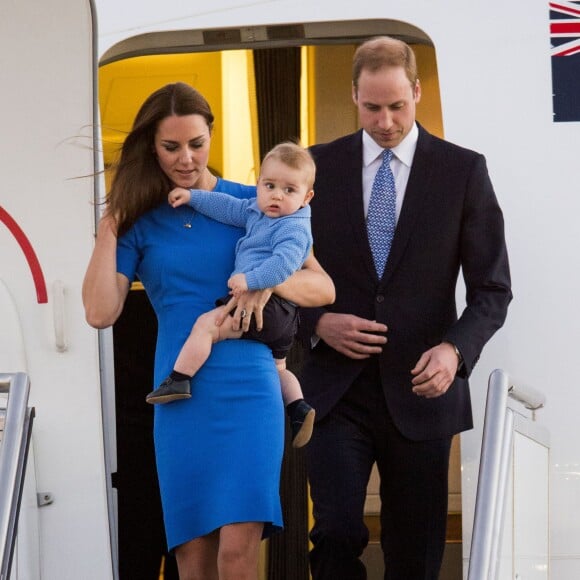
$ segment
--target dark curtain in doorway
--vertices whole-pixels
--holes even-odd
[[[258,116],[260,151],[260,160],[277,143],[287,140],[298,141],[300,133],[300,48],[280,48],[278,49],[260,49],[254,51],[254,65],[256,81],[256,93]]]
[[[254,60],[260,148],[260,160],[275,144],[288,140],[298,142],[300,135],[300,77],[301,71],[300,48],[288,48],[262,49],[254,50]],[[273,536],[269,542],[268,565],[268,577],[272,580],[309,580],[308,557],[308,505],[306,472],[303,451],[293,449],[290,443],[291,438],[287,424],[285,453],[282,469],[281,494],[285,529],[283,533]],[[296,343],[287,359],[288,369],[299,375],[302,359],[301,347]]]

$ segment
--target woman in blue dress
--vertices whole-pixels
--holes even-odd
[[[82,288],[87,322],[98,329],[112,325],[119,316],[132,281],[137,278],[143,283],[159,321],[153,384],[158,384],[169,372],[198,315],[214,307],[214,298],[223,294],[234,263],[235,244],[244,231],[213,221],[185,206],[174,209],[167,203],[167,195],[174,186],[222,191],[237,197],[255,197],[255,188],[216,178],[208,168],[213,116],[205,98],[186,83],[174,83],[157,90],[144,102],[124,143],[103,216],[98,225],[96,242]],[[208,360],[192,381],[192,398],[156,407],[154,434],[156,458],[168,545],[175,553],[181,580],[256,580],[260,541],[282,526],[279,485],[283,449],[284,417],[277,372],[269,348],[251,340],[233,340],[216,343]],[[334,300],[333,283],[312,255],[301,270],[276,289],[276,293],[303,306],[320,306]],[[253,315],[261,326],[261,311],[272,290],[247,293],[229,303],[235,323],[246,330]]]

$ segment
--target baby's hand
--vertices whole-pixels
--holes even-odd
[[[248,290],[246,278],[244,274],[238,273],[230,277],[228,281],[228,286],[230,289],[230,293],[237,298],[244,292]]]
[[[168,197],[168,201],[171,206],[175,208],[188,203],[191,197],[191,192],[188,190],[180,187],[176,187],[169,193]]]

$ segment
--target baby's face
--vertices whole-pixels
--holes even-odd
[[[260,210],[269,217],[273,218],[286,216],[292,214],[309,203],[313,193],[307,182],[307,176],[304,170],[293,168],[274,158],[269,158],[262,164],[261,171],[257,186],[257,204]]]

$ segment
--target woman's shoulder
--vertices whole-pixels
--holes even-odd
[[[176,223],[183,221],[183,217],[186,209],[192,211],[187,205],[182,208],[173,209],[168,203],[162,203],[150,209],[141,215],[123,236],[122,238],[140,240],[143,236],[147,236],[158,230],[160,225]]]
[[[238,198],[243,199],[251,198],[256,196],[256,185],[247,185],[219,178],[215,188],[215,191],[226,193]]]

